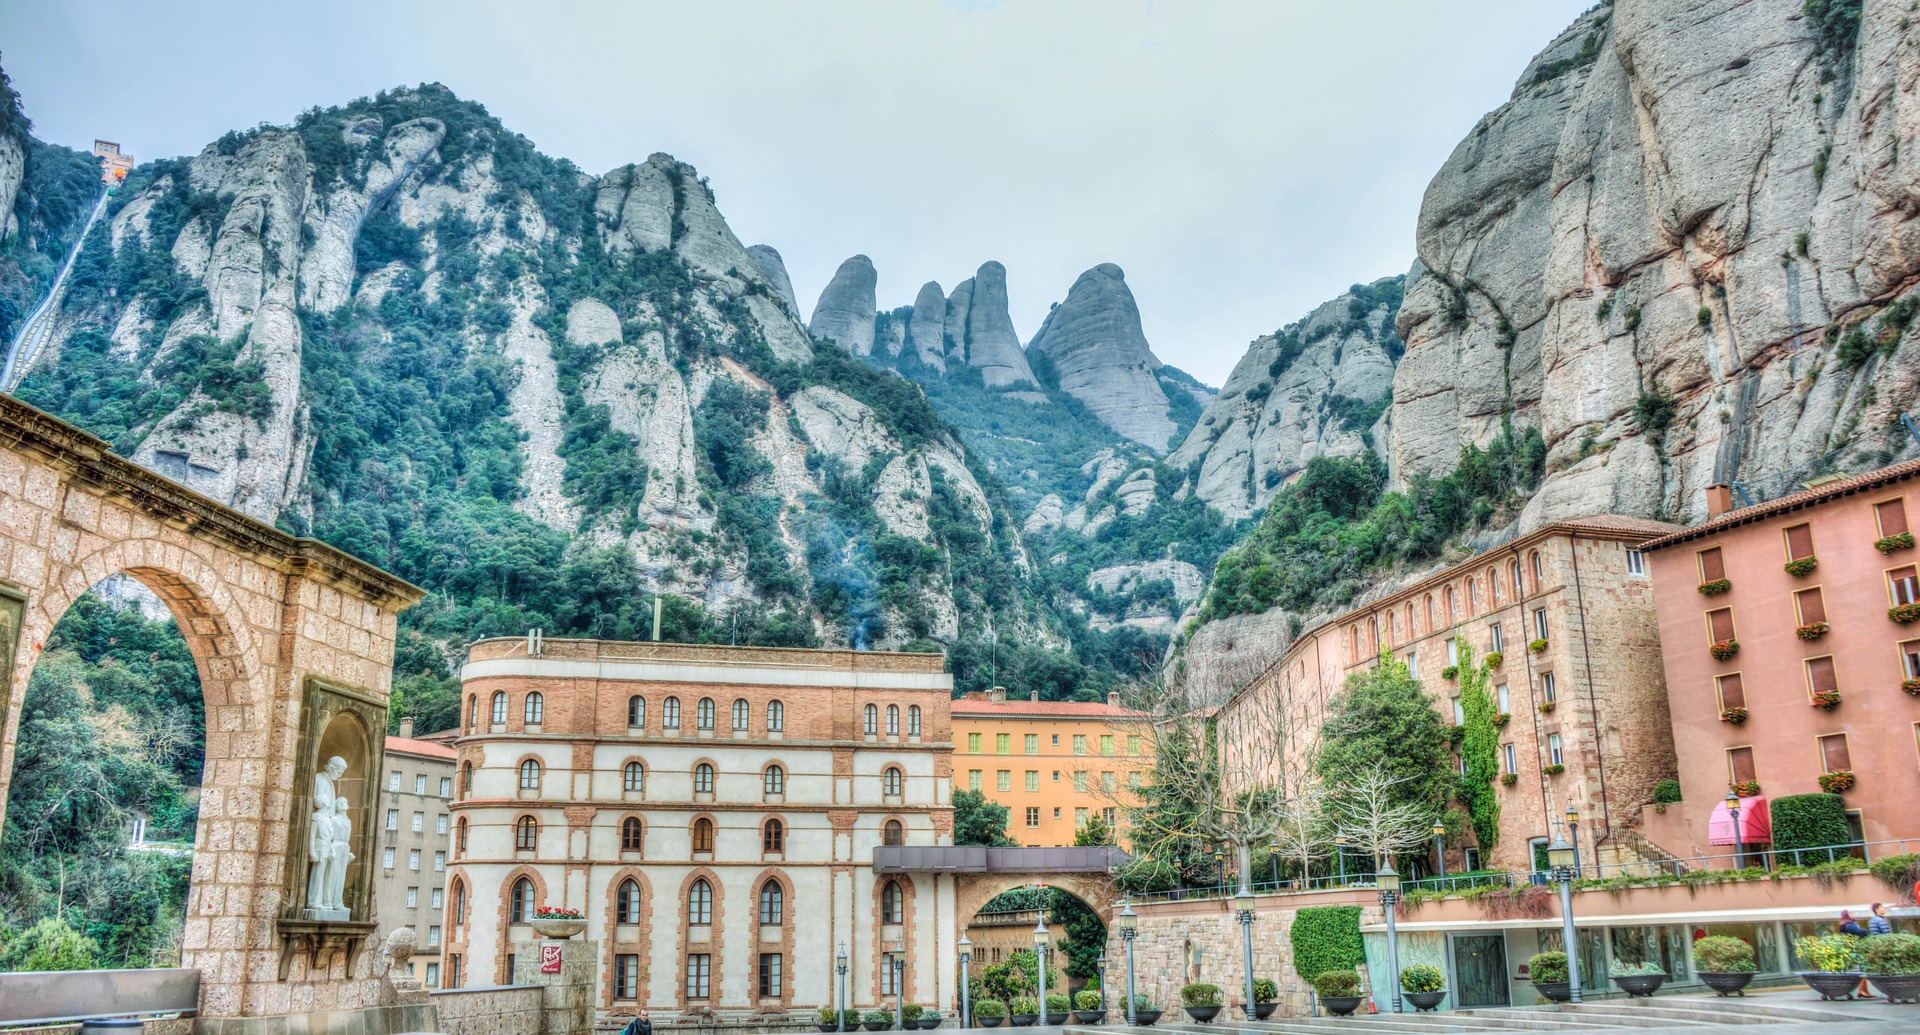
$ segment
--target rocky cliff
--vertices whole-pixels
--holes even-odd
[[[1118,265],[1102,264],[1080,275],[1064,301],[1055,306],[1028,345],[1029,351],[1044,353],[1050,360],[1060,389],[1079,400],[1113,431],[1163,454],[1178,429],[1169,415],[1170,401],[1157,376],[1162,365],[1151,351],[1142,328],[1138,307]]]

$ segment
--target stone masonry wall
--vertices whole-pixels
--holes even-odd
[[[539,987],[500,986],[488,988],[433,991],[430,995],[440,1021],[440,1030],[448,1035],[540,1035],[542,991]]]

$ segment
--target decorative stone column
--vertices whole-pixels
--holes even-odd
[[[515,945],[513,984],[542,987],[542,1032],[546,1035],[592,1035],[595,1012],[595,985],[599,971],[600,942],[592,940],[544,938]],[[545,972],[544,967],[556,951],[560,955],[558,972]]]

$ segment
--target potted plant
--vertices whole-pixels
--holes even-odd
[[[1656,964],[1650,962],[1628,963],[1615,958],[1610,965],[1612,980],[1631,998],[1651,998],[1668,977],[1665,970]]]
[[[1732,783],[1728,787],[1739,797],[1745,798],[1758,796],[1761,792],[1760,783],[1751,780]]]
[[[581,933],[586,929],[587,921],[579,910],[549,907],[541,907],[534,911],[530,923],[534,930],[544,938],[557,939],[568,939]]]
[[[1529,979],[1540,996],[1554,1003],[1564,1003],[1570,1001],[1571,995],[1568,960],[1565,952],[1549,951],[1533,955],[1527,965]]]
[[[917,1004],[906,1004],[901,1009],[902,1030],[912,1030],[920,1027],[920,1022],[925,1013],[925,1008]]]
[[[1732,584],[1727,577],[1699,584],[1698,591],[1703,595],[1711,596],[1722,594],[1731,590]]]
[[[1720,714],[1721,720],[1735,726],[1743,725],[1750,715],[1746,707],[1731,707],[1722,710]]]
[[[1266,978],[1255,978],[1253,983],[1254,997],[1254,1007],[1252,1014],[1254,1019],[1266,1019],[1274,1013],[1278,1006],[1279,988],[1273,980]]]
[[[1557,702],[1553,701],[1543,701],[1537,707],[1539,714],[1551,714],[1556,708]]]
[[[1428,964],[1414,964],[1402,969],[1400,973],[1400,985],[1405,1001],[1414,1006],[1417,1012],[1432,1012],[1447,996],[1444,976],[1440,969]]]
[[[1787,562],[1784,566],[1785,572],[1794,577],[1803,577],[1813,572],[1818,566],[1817,558],[1809,557]]]
[[[1548,641],[1543,637],[1530,640],[1528,644],[1528,649],[1531,653],[1538,654],[1544,653],[1548,646]]]
[[[1809,700],[1812,706],[1824,711],[1830,711],[1838,707],[1841,702],[1841,695],[1838,690],[1813,693]]]
[[[1710,654],[1716,660],[1723,661],[1730,660],[1738,653],[1739,645],[1736,639],[1727,639],[1714,642],[1710,647]]]
[[[1755,953],[1751,945],[1742,939],[1728,936],[1710,936],[1693,941],[1691,957],[1695,972],[1704,983],[1722,997],[1737,994],[1744,996],[1743,989],[1751,982],[1757,970]]]
[[[1091,989],[1083,989],[1073,996],[1074,1019],[1082,1024],[1092,1024],[1099,1023],[1105,1018],[1101,1006],[1101,997],[1098,991]]]
[[[1362,1002],[1358,973],[1353,970],[1336,970],[1322,973],[1311,980],[1322,1005],[1337,1016],[1351,1016]]]
[[[1441,675],[1442,679],[1450,681],[1455,680],[1459,673],[1459,665],[1447,665],[1441,671]]]
[[[1502,785],[1510,787],[1517,783],[1517,773],[1502,773],[1501,780]]]
[[[1796,974],[1817,992],[1823,1000],[1851,1000],[1863,976],[1858,965],[1860,951],[1859,938],[1851,935],[1835,934],[1798,939],[1795,945],[1795,956],[1813,969]]]
[[[893,1014],[889,1010],[881,1009],[870,1011],[864,1014],[862,1027],[869,1031],[880,1031],[892,1028],[894,1020]]]
[[[1072,1006],[1069,997],[1063,994],[1048,994],[1044,1000],[1046,1011],[1045,1023],[1049,1026],[1060,1026],[1067,1022]]]
[[[1206,983],[1193,983],[1183,987],[1180,994],[1183,1009],[1193,1021],[1202,1023],[1211,1022],[1220,1011],[1223,1000],[1223,993],[1219,986]]]
[[[1162,1016],[1163,1011],[1159,1009],[1148,995],[1143,993],[1136,993],[1133,998],[1133,1010],[1136,1023],[1141,1026],[1151,1026]]]
[[[922,1013],[920,1020],[920,1030],[931,1030],[938,1027],[942,1019],[941,1015],[936,1010],[928,1009]]]
[[[1904,532],[1895,535],[1882,538],[1875,542],[1875,548],[1884,555],[1890,554],[1898,550],[1914,548],[1915,538],[1911,532]]]
[[[1864,948],[1864,970],[1870,983],[1892,1002],[1920,1002],[1920,935],[1895,933],[1870,937]]]
[[[839,1012],[830,1005],[819,1009],[816,1015],[817,1030],[823,1033],[837,1031],[839,1023]]]
[[[1819,639],[1830,631],[1830,623],[1823,621],[1798,626],[1795,634],[1802,640],[1811,641]]]
[[[1504,651],[1492,651],[1484,656],[1484,662],[1489,669],[1496,669],[1500,668],[1504,660]]]
[[[1016,1026],[1031,1026],[1036,1022],[1040,1005],[1038,1001],[1033,996],[1016,996],[1008,1003],[1010,1023]]]
[[[1564,764],[1559,763],[1556,763],[1543,767],[1543,772],[1549,775],[1557,775],[1562,773],[1566,770]]]
[[[1910,695],[1920,696],[1920,678],[1911,678],[1903,680],[1902,685],[1903,691]]]
[[[1904,604],[1889,608],[1888,615],[1891,620],[1901,625],[1909,624],[1920,619],[1920,604]]]
[[[1007,1004],[998,1000],[989,999],[972,1004],[973,1021],[985,1027],[998,1027],[1007,1017]]]
[[[1818,783],[1822,790],[1828,793],[1838,794],[1852,788],[1855,783],[1855,774],[1849,770],[1842,770],[1823,773],[1818,779]]]

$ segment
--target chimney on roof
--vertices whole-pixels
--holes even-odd
[[[1107,704],[1111,707],[1120,707],[1120,695],[1118,691],[1110,691],[1107,696]]]
[[[1711,520],[1733,509],[1731,486],[1726,484],[1709,485],[1705,490],[1707,511],[1707,518]]]
[[[990,698],[993,703],[1005,703],[1006,699],[1006,688],[1001,686],[991,687]]]
[[[410,716],[401,718],[399,725],[399,730],[398,737],[405,739],[409,739],[413,738],[414,728],[414,721],[413,717]]]

